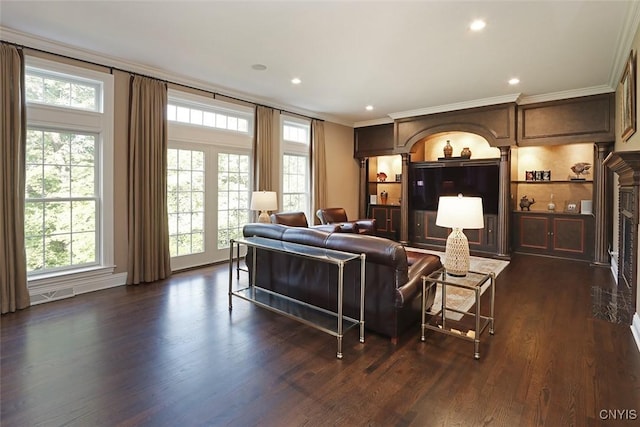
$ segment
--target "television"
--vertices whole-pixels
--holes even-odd
[[[428,166],[412,165],[410,172],[410,209],[436,211],[438,207],[439,196],[453,196],[458,195],[481,197],[483,201],[483,210],[485,214],[498,214],[499,181],[499,165],[442,166]]]

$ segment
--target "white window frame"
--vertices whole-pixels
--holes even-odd
[[[251,163],[252,157],[254,114],[253,108],[221,101],[172,89],[168,89],[169,104],[180,105],[188,105],[208,111],[225,111],[236,117],[242,116],[248,119],[249,124],[247,133],[174,121],[169,121],[168,128],[169,147],[205,151],[205,252],[191,255],[172,257],[171,262],[172,271],[176,271],[221,261],[227,260],[229,255],[229,248],[217,249],[217,236],[208,236],[207,232],[214,229],[217,234],[218,225],[217,210],[217,181],[218,177],[217,158],[219,153],[239,154],[248,155]],[[250,176],[251,183],[254,177]]]
[[[63,132],[76,131],[96,134],[98,147],[97,163],[98,173],[96,178],[98,187],[97,228],[98,233],[96,253],[99,265],[87,267],[31,274],[28,277],[28,287],[34,304],[71,296],[75,294],[120,285],[124,283],[121,277],[114,277],[114,268],[113,167],[114,79],[111,74],[87,69],[29,56],[25,56],[25,67],[49,72],[53,75],[66,75],[75,80],[85,79],[100,82],[102,89],[98,111],[93,111],[65,106],[58,106],[33,102],[27,103],[27,126],[31,127]]]
[[[306,187],[307,205],[304,211],[310,224],[313,223],[313,214],[311,211],[311,169],[310,165],[311,133],[311,120],[281,114],[280,119],[281,157],[280,155],[281,169],[280,174],[281,180],[280,189],[279,206],[284,206],[284,155],[290,155],[303,156],[307,159],[305,163],[306,167],[307,182],[305,183]],[[284,128],[285,124],[304,127],[307,129],[308,139],[306,143],[285,140],[284,133]]]

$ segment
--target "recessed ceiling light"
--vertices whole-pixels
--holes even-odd
[[[296,77],[296,78],[291,79],[291,83],[295,85],[297,85],[301,83],[301,79]]]
[[[486,22],[480,19],[475,19],[470,25],[470,29],[473,31],[479,31],[485,28],[486,26]]]
[[[368,111],[371,111],[375,108],[371,105],[368,105],[364,108]]]
[[[520,83],[520,80],[517,78],[512,78],[507,82],[511,85],[516,85]]]
[[[263,71],[267,69],[267,66],[262,64],[254,64],[250,67],[254,70],[259,71]]]

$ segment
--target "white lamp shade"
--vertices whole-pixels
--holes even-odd
[[[443,227],[466,229],[479,229],[484,228],[484,224],[482,200],[480,197],[465,197],[460,195],[456,196],[441,196],[439,199],[438,209],[436,219],[436,225]]]
[[[270,191],[256,191],[252,193],[252,196],[250,210],[267,211],[277,210],[277,196],[276,192]]]

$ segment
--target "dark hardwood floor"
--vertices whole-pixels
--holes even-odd
[[[418,323],[393,346],[388,339],[368,333],[364,344],[359,343],[355,329],[345,336],[343,361],[335,358],[336,338],[236,299],[231,314],[228,309],[228,267],[224,265],[177,274],[169,280],[148,285],[115,288],[29,308],[0,318],[1,426],[116,426],[287,425],[402,426],[596,426],[637,425],[640,414],[640,356],[628,325],[594,317],[593,288],[609,291],[615,287],[609,270],[580,263],[517,254],[497,279],[495,336],[483,335],[480,360],[473,360],[473,343],[429,332],[425,343],[420,342]]]

